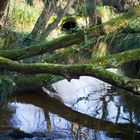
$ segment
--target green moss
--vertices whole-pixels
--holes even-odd
[[[135,33],[140,32],[140,17],[138,17],[134,19],[130,22],[128,24],[125,30],[126,32],[131,33]]]
[[[14,81],[16,84],[16,92],[34,91],[41,90],[43,86],[47,86],[62,79],[63,78],[59,76],[55,76],[47,74],[40,74],[36,75],[32,75],[34,76],[30,75],[31,76],[27,75],[27,76],[25,75],[16,77],[14,80]]]

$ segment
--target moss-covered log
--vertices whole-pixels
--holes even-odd
[[[136,60],[140,60],[140,48],[136,49],[130,50],[115,54],[106,56],[99,58],[87,61],[87,63],[91,63],[97,66],[100,66],[106,68],[115,68],[121,65],[122,64],[129,62],[136,61]]]
[[[138,60],[140,60],[140,48],[131,49],[134,48],[131,46],[130,50],[124,51],[120,53],[107,55],[108,56],[99,57],[97,56],[96,58],[96,49],[95,52],[95,57],[92,58],[88,60],[84,60],[83,55],[84,57],[84,54],[88,55],[89,53],[93,53],[94,49],[94,45],[96,44],[98,40],[97,39],[93,39],[92,41],[87,44],[87,46],[83,45],[75,45],[65,49],[62,51],[58,52],[50,57],[48,58],[46,58],[45,62],[51,63],[53,62],[57,63],[64,62],[67,58],[68,60],[68,56],[75,56],[76,54],[82,58],[83,58],[82,63],[90,63],[95,65],[100,66],[104,68],[115,68],[121,66],[121,64],[122,64]],[[105,38],[104,35],[103,38]],[[81,63],[80,60],[79,63]],[[99,53],[101,53],[100,51]],[[109,51],[108,53],[110,53]],[[101,40],[102,42],[102,39]]]
[[[132,79],[115,74],[100,67],[95,66],[91,64],[82,64],[68,65],[54,64],[42,63],[28,64],[15,62],[11,60],[4,58],[0,57],[0,68],[5,69],[10,71],[14,71],[22,73],[31,74],[44,73],[62,76],[69,80],[73,79],[74,78],[78,78],[83,75],[86,76],[92,76],[108,83],[123,89],[125,89],[132,92],[136,94],[140,94],[140,80],[136,79]]]
[[[19,60],[27,58],[38,55],[48,52],[50,52],[54,50],[70,46],[70,45],[79,43],[84,40],[84,32],[82,31],[78,32],[77,34],[65,36],[63,37],[61,37],[52,41],[42,43],[42,44],[37,45],[33,46],[20,49],[10,50],[1,50],[0,52],[0,56],[8,58],[14,60]],[[94,34],[95,36],[95,33]]]
[[[128,23],[130,21],[135,18],[135,17],[140,16],[140,12],[139,11],[140,7],[136,7],[130,12],[122,16],[112,20],[102,25],[95,26],[92,28],[86,30],[86,31],[78,31],[77,33],[69,35],[62,37],[59,38],[49,42],[45,42],[41,44],[28,47],[20,49],[12,50],[2,50],[0,51],[0,55],[1,57],[5,57],[14,60],[19,60],[34,56],[38,55],[51,51],[58,49],[67,47],[74,44],[78,44],[82,42],[84,42],[84,36],[85,32],[88,36],[88,38],[96,37],[101,35],[102,34],[107,33],[107,34],[118,30],[119,29],[126,26]],[[103,28],[102,27],[104,26],[105,31],[102,31]]]
[[[15,91],[13,92],[22,92],[37,91],[42,91],[42,87],[44,86],[46,87],[50,87],[48,86],[58,81],[63,79],[62,77],[58,76],[51,75],[47,74],[39,74],[35,75],[19,75],[13,78],[15,79],[13,80],[16,85]]]
[[[34,45],[32,46],[19,49],[11,50],[2,50],[0,51],[0,55],[1,57],[5,57],[13,60],[19,60],[31,57],[38,55],[43,54],[47,52],[51,52],[58,49],[63,48],[69,47],[70,46],[74,44],[78,44],[82,42],[84,42],[84,33],[85,35],[84,31],[81,30],[74,34],[72,34],[55,39],[52,41],[46,41],[43,43],[36,45]],[[86,31],[89,32],[88,37],[90,38],[98,36],[101,33],[100,28],[96,27],[94,27]]]

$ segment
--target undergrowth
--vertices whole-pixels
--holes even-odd
[[[5,72],[1,72],[0,75],[0,104],[7,100],[9,95],[12,95],[15,87],[15,84],[12,79],[10,75],[8,74],[10,73]]]
[[[24,1],[22,0],[11,0],[10,4],[10,8],[7,22],[8,26],[17,31],[26,32],[30,32],[32,29],[36,21],[39,16],[42,9],[42,4],[38,2],[38,4],[36,4],[32,6],[31,6]]]

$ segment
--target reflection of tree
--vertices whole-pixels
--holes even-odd
[[[128,95],[126,91],[126,95],[122,95],[121,101],[122,107],[123,105],[123,110],[124,112],[129,114],[129,118],[124,118],[124,117],[122,118],[126,120],[131,124],[139,124],[140,120],[140,108],[139,110],[140,106],[140,98],[136,97],[138,96]],[[123,92],[125,92],[124,90]]]
[[[120,117],[120,108],[121,110],[120,106],[117,106],[117,114],[116,118],[116,122],[117,124]]]
[[[98,130],[95,130],[95,131],[88,128],[86,128],[83,126],[79,124],[72,122],[71,123],[71,128],[70,126],[71,129],[70,130],[72,134],[74,140],[82,140],[80,139],[90,140],[91,134],[93,139],[94,137],[95,140],[97,140],[95,139],[100,140],[100,135]]]
[[[79,125],[80,124],[74,123],[72,121],[71,126],[71,132],[74,140],[79,140],[85,138],[83,139],[89,140],[89,131],[85,131],[83,130],[83,126]]]
[[[34,94],[34,96],[31,95],[33,94],[26,94],[26,96],[23,95],[17,96],[17,101],[23,102],[29,104],[30,103],[34,105],[43,108],[35,111],[35,125],[39,128],[44,125],[42,122],[40,123],[41,118],[41,114],[38,112],[43,109],[44,111],[45,119],[47,123],[47,130],[51,132],[55,130],[60,132],[61,133],[66,133],[70,134],[71,133],[73,137],[74,140],[83,138],[88,139],[91,133],[91,128],[95,130],[94,131],[92,130],[94,135],[93,137],[100,139],[101,131],[107,131],[109,135],[113,137],[115,133],[118,138],[118,134],[124,136],[128,136],[128,134],[131,139],[132,135],[139,136],[137,132],[138,128],[140,112],[139,109],[140,106],[139,99],[135,98],[132,99],[131,96],[126,96],[120,97],[115,93],[107,93],[103,95],[99,98],[101,103],[100,106],[99,111],[102,111],[102,115],[101,119],[98,119],[94,117],[89,116],[73,110],[70,108],[66,106],[61,102],[50,97],[45,93],[40,93],[42,94]],[[117,108],[117,114],[115,119],[115,123],[109,122],[111,121],[105,121],[108,119],[109,107],[109,103],[112,102],[113,100],[113,102]],[[57,126],[58,123],[62,124],[67,122],[65,120],[63,123],[63,119],[60,118],[55,116],[54,114],[58,114],[60,116],[72,122],[65,124],[68,125],[64,128],[60,127],[62,126]],[[3,117],[5,116],[0,116],[3,119],[0,119],[0,124],[5,119],[6,121],[11,119],[12,115],[7,115],[7,112],[4,112],[8,118]],[[120,118],[127,121],[129,123],[125,124],[122,124],[118,123]],[[124,117],[122,115],[122,111],[127,112],[128,116]],[[49,112],[55,113],[52,115],[51,117]],[[56,123],[56,119],[61,121]],[[134,104],[136,105],[134,108]],[[124,106],[123,108],[120,106]],[[83,100],[78,100],[81,101]],[[89,128],[84,128],[87,127]]]
[[[69,107],[66,106],[62,103],[54,99],[53,99],[44,93],[40,94],[34,94],[34,96],[30,95],[31,94],[26,94],[26,98],[21,97],[23,96],[19,96],[18,95],[17,100],[20,100],[20,102],[26,102],[31,103],[44,109],[55,114],[57,114],[62,117],[68,120],[74,122],[78,122],[76,123],[81,124],[86,127],[97,130],[110,132],[114,134],[114,133],[118,133],[118,132],[124,135],[133,135],[133,128],[136,126],[129,124],[115,124],[109,121],[106,121],[102,119],[98,119],[75,111]],[[42,98],[41,99],[41,100],[38,99]]]
[[[12,126],[12,124],[11,119],[13,115],[15,112],[15,108],[11,106],[7,103],[4,103],[0,105],[0,128],[4,129],[2,128],[8,128]]]
[[[88,112],[94,112],[89,114],[91,114],[95,117],[101,116],[99,115],[102,114],[101,117],[101,119],[106,120],[107,120],[108,115],[109,113],[108,114],[110,107],[110,105],[108,108],[108,104],[112,101],[114,103],[115,103],[115,99],[117,95],[118,96],[114,91],[114,88],[109,86],[105,86],[104,84],[104,88],[99,89],[101,90],[96,90],[92,92],[91,92],[85,96],[83,97],[79,97],[76,101],[73,106],[74,107],[80,102],[86,102],[84,101],[88,102],[88,109],[86,109],[90,111]]]
[[[114,136],[118,137],[118,134],[123,136],[127,135],[131,138],[135,133],[136,137],[138,134],[136,130],[137,129],[139,129],[137,125],[139,122],[139,106],[140,106],[138,102],[132,101],[132,98],[128,99],[128,96],[120,98],[122,97],[118,96],[115,92],[113,93],[106,93],[99,98],[100,102],[98,101],[96,102],[100,103],[100,107],[98,108],[95,107],[94,109],[99,109],[101,110],[97,110],[102,114],[101,119],[96,119],[95,117],[91,117],[73,110],[62,103],[61,102],[50,97],[46,94],[44,93],[38,94],[34,94],[34,98],[31,93],[30,95],[26,94],[26,96],[18,96],[16,101],[20,100],[20,102],[30,103],[42,108],[44,111],[45,119],[47,123],[47,127],[48,131],[52,132],[53,131],[58,131],[66,134],[70,134],[70,132],[72,137],[73,135],[73,139],[77,140],[83,138],[87,139],[87,140],[91,133],[90,129],[94,129],[93,133],[94,135],[93,137],[100,139],[101,131],[108,131],[108,134],[113,137],[115,133],[116,135]],[[111,121],[105,121],[109,119],[108,118],[109,108],[110,102],[114,103],[117,109],[117,114],[115,119],[115,123],[109,122]],[[61,122],[56,123],[55,119],[59,120],[59,116],[58,118],[57,115],[53,115],[56,114],[72,122],[68,122],[66,127],[62,128],[60,124],[58,127],[58,123],[64,124],[62,123],[66,123],[66,121],[63,122],[63,119],[60,118]],[[123,101],[124,111],[129,113],[129,115],[123,118],[122,113],[122,103]],[[128,124],[122,124],[118,123],[120,119],[127,120]],[[35,112],[39,115],[36,117],[36,123],[38,123],[39,118],[42,116],[38,114],[38,110],[37,112]],[[133,103],[137,103],[138,107],[134,108]],[[91,101],[90,98],[83,98],[83,100],[87,99]],[[50,116],[49,112],[55,113],[54,114]],[[82,102],[82,98],[78,100]],[[38,128],[40,125],[42,124],[38,124]],[[41,101],[39,100],[41,97]],[[89,128],[84,128],[87,127]]]
[[[34,110],[35,111],[34,114],[35,122],[34,123],[34,127],[35,125],[37,129],[44,129],[45,120],[42,119],[42,109],[38,108],[35,107]],[[36,120],[37,120],[37,121],[36,122]],[[29,123],[30,123],[30,122],[29,121]],[[29,124],[29,126],[30,126],[30,125]]]
[[[44,110],[45,117],[47,124],[47,130],[50,132],[52,130],[52,126],[50,118],[49,113],[48,111]]]
[[[108,111],[107,106],[106,98],[104,97],[102,97],[102,118],[101,116],[102,119],[107,120]]]

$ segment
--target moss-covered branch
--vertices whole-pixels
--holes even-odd
[[[52,64],[44,63],[28,64],[15,62],[11,60],[4,58],[0,57],[0,68],[2,68],[10,71],[14,71],[22,73],[31,74],[44,73],[56,75],[62,76],[69,80],[70,80],[73,78],[78,78],[83,75],[86,76],[92,76],[97,78],[108,83],[123,89],[125,89],[132,92],[136,94],[140,94],[140,80],[136,79],[132,79],[115,74],[99,67],[95,66],[91,64],[80,64],[70,65]]]
[[[82,31],[78,32],[77,34],[69,35],[62,37],[59,38],[52,41],[46,42],[45,42],[41,44],[33,46],[20,49],[10,50],[2,50],[0,51],[0,55],[1,57],[5,57],[13,60],[19,60],[27,58],[38,55],[48,52],[50,52],[54,50],[70,46],[70,45],[79,43],[84,40],[84,32]]]
[[[87,61],[87,63],[91,63],[97,66],[101,66],[105,68],[114,68],[120,66],[121,64],[133,61],[140,60],[140,48],[136,49],[130,50],[115,54],[110,55],[95,59]]]
[[[84,33],[85,35],[84,31],[78,31],[77,33],[73,34],[72,34],[55,39],[52,41],[48,41],[50,42],[45,41],[45,42],[41,44],[35,45],[28,47],[19,49],[11,50],[1,50],[0,52],[0,56],[3,57],[8,58],[14,60],[19,60],[31,57],[38,55],[43,54],[47,52],[50,52],[61,48],[65,48],[70,46],[74,44],[78,44],[82,42],[84,42]],[[89,32],[88,36],[89,38],[96,37],[98,35],[100,35],[100,28],[96,27],[90,29],[86,32]]]
[[[93,58],[89,60],[82,60],[82,63],[93,64],[99,67],[100,65],[103,68],[114,68],[118,67],[122,64],[138,60],[140,60],[140,48],[138,48],[136,49],[128,50],[120,53],[109,55],[97,58]],[[57,62],[61,61],[60,62],[64,61],[64,59],[68,58],[66,57],[73,54],[74,56],[76,53],[80,55],[80,51],[81,53],[84,49],[85,50],[87,51],[85,47],[80,46],[78,47],[77,45],[77,49],[74,45],[74,47],[68,48],[64,50],[64,51],[57,54],[53,56],[49,59],[45,60],[48,62]],[[90,42],[89,44],[89,49],[90,47]],[[91,44],[93,44],[92,42]],[[48,60],[50,61],[47,61]]]
[[[112,20],[102,25],[95,26],[92,28],[88,29],[85,31],[79,31],[77,33],[69,35],[62,37],[59,38],[49,42],[45,42],[42,44],[36,45],[29,47],[20,49],[12,50],[2,50],[0,51],[0,55],[1,57],[5,57],[14,60],[19,60],[27,58],[45,53],[51,51],[58,49],[67,47],[74,44],[78,44],[82,42],[84,42],[84,32],[88,35],[89,38],[100,36],[102,34],[106,33],[110,33],[118,30],[119,29],[120,29],[128,24],[128,20],[129,21],[138,16],[140,16],[140,12],[138,12],[138,9],[140,9],[140,7],[137,7],[130,12],[125,15],[122,16]],[[106,32],[102,31],[102,28],[104,26],[105,31]]]
[[[19,75],[14,78],[14,82],[16,83],[16,92],[21,92],[34,91],[41,90],[43,86],[49,85],[62,79],[62,76],[61,78],[58,76],[54,76],[46,74],[38,74],[36,75]],[[88,61],[88,63],[95,64],[93,65],[104,67],[102,68],[116,67],[121,65],[122,63],[136,60],[140,60],[140,49],[134,49],[136,50],[131,50],[116,54],[103,57],[91,60],[92,61]],[[62,61],[60,62],[64,61],[64,57],[66,60],[66,56],[68,56],[68,54],[74,53],[75,55],[76,48],[74,47],[75,48],[71,47],[73,48],[68,48],[61,53],[63,54],[55,55],[57,56],[52,58],[51,57],[50,62],[54,62],[53,60],[57,60],[55,62]],[[84,62],[87,63],[87,61]],[[58,59],[53,59],[56,58]]]
[[[34,75],[19,75],[14,77],[14,81],[16,85],[15,92],[21,92],[36,91],[41,91],[43,86],[47,86],[51,85],[51,84],[63,79],[62,77],[58,76],[51,75],[47,74],[38,74]]]

